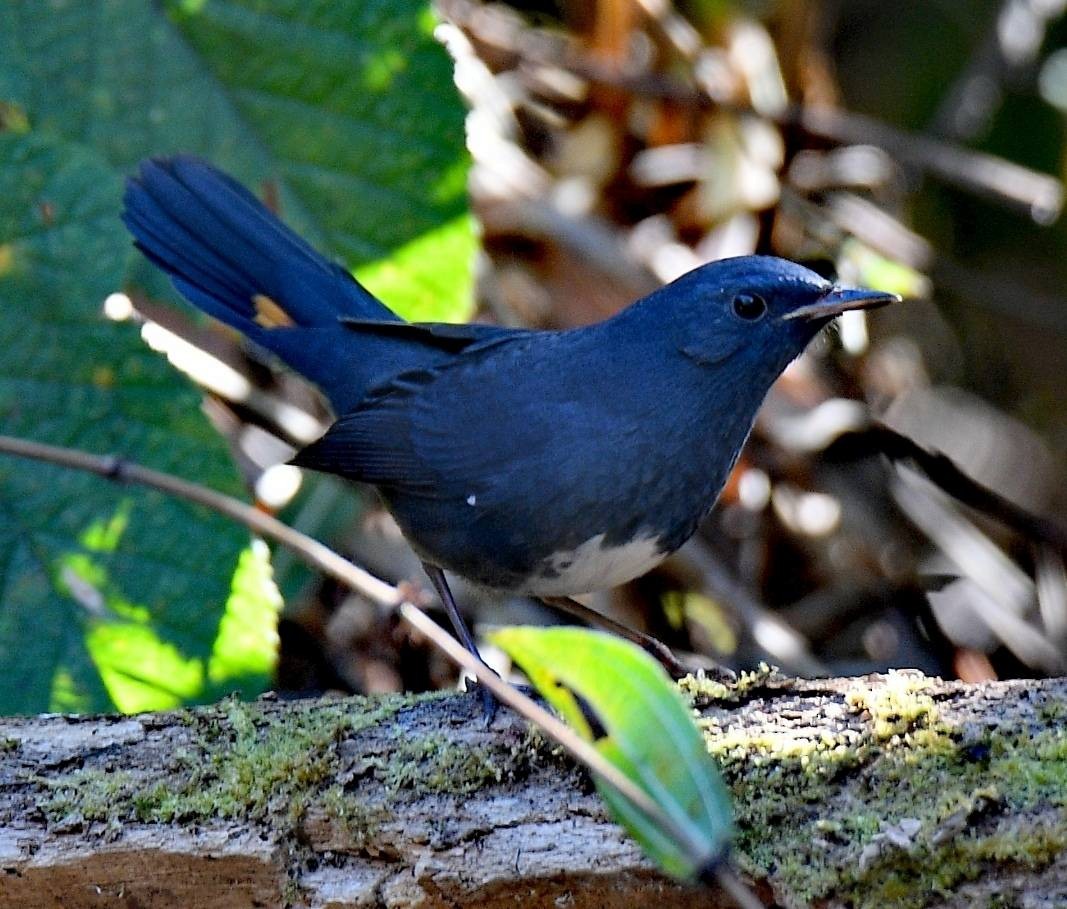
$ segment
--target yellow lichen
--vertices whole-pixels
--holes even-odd
[[[857,907],[920,907],[931,892],[949,889],[981,872],[992,861],[1040,867],[1067,846],[1067,734],[1058,724],[1035,735],[1030,727],[982,726],[961,730],[944,721],[927,678],[904,672],[856,682],[842,697],[849,721],[832,731],[774,724],[772,697],[763,708],[772,714],[760,731],[748,731],[729,722],[729,716],[700,721],[711,753],[717,757],[733,793],[738,836],[735,853],[742,868],[756,878],[770,879],[791,904],[814,904],[832,895],[836,902]],[[1050,819],[1046,823],[1020,822],[1035,812]]]
[[[845,701],[851,708],[868,712],[874,725],[874,735],[880,740],[891,740],[895,736],[902,736],[917,728],[928,725],[937,719],[936,705],[928,692],[929,681],[924,677],[911,672],[890,671],[879,685],[868,686],[859,681],[855,687],[845,695]]]
[[[760,687],[779,676],[779,669],[761,662],[755,671],[742,671],[735,679],[728,681],[710,678],[702,669],[693,675],[686,676],[677,682],[679,688],[693,703],[705,703],[717,701],[737,701],[751,691]]]

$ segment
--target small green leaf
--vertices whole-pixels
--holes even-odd
[[[851,238],[842,245],[839,264],[839,270],[845,263],[855,275],[856,282],[866,287],[899,294],[904,297],[927,297],[930,292],[930,283],[927,277],[911,267],[882,255],[858,240]]]
[[[511,627],[492,632],[490,638],[516,661],[540,692],[584,738],[592,742],[599,751],[663,808],[676,825],[688,832],[690,841],[704,845],[704,853],[699,858],[614,789],[595,777],[598,789],[615,816],[663,869],[676,877],[691,878],[724,854],[732,832],[729,797],[685,701],[658,663],[634,645],[616,637],[584,629]],[[591,711],[596,723],[588,719],[584,706]]]

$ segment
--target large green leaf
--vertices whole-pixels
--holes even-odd
[[[153,4],[138,0],[81,0],[58,5],[34,0],[9,0],[0,6],[0,100],[20,105],[32,127],[91,145],[125,173],[141,158],[180,150],[201,153],[255,187],[271,186],[286,219],[311,240],[342,259],[406,318],[456,320],[469,316],[473,235],[465,193],[467,157],[463,144],[463,108],[452,83],[450,61],[432,37],[434,21],[426,0],[228,0],[176,0]],[[139,265],[136,276],[158,291],[164,286]]]
[[[459,319],[470,314],[469,278],[473,239],[466,198],[467,157],[462,144],[464,112],[452,82],[451,63],[432,37],[435,21],[423,0],[394,0],[388,3],[359,0],[255,0],[191,2],[170,2],[180,27],[232,99],[238,113],[269,152],[275,173],[317,217],[328,244],[352,266],[376,263],[357,271],[366,284],[410,319]]]
[[[150,492],[126,490],[77,472],[0,457],[0,673],[0,712],[30,712],[51,709],[148,709],[208,698],[218,688],[256,691],[269,681],[275,647],[271,635],[277,604],[262,557],[250,550],[247,532],[220,517]],[[106,322],[99,315],[100,302],[122,279],[124,232],[114,216],[121,194],[121,179],[100,155],[82,146],[32,135],[0,137],[0,344],[0,432],[102,452],[122,453],[232,493],[240,492],[227,450],[200,414],[198,394],[175,380],[167,364],[150,352],[131,328]],[[244,621],[263,627],[256,638],[236,631]]]
[[[206,424],[193,393],[143,349],[134,327],[106,324],[98,315],[103,296],[123,286],[174,298],[166,280],[135,253],[119,222],[121,179],[142,157],[185,150],[206,156],[275,200],[284,218],[326,252],[341,258],[406,317],[456,320],[469,314],[473,238],[464,189],[467,160],[462,141],[462,111],[445,53],[432,39],[433,22],[424,0],[299,2],[92,0],[65,3],[11,0],[0,5],[0,103],[5,123],[30,129],[30,137],[4,139],[0,215],[0,304],[6,317],[0,360],[0,430],[129,456],[234,493],[239,488],[227,453]],[[266,684],[273,648],[271,636],[227,633],[256,617],[270,630],[276,605],[261,553],[253,553],[244,534],[205,513],[139,492],[118,496],[114,487],[57,470],[3,459],[0,476],[0,669],[13,683],[0,693],[0,711],[160,707],[235,687],[251,692]],[[110,533],[117,541],[111,550],[95,544]]]
[[[728,794],[685,702],[660,665],[639,648],[615,636],[579,628],[563,627],[553,628],[509,627],[492,632],[489,637],[515,660],[539,691],[583,737],[644,790],[703,853],[698,857],[620,793],[594,775],[599,791],[617,818],[663,869],[678,877],[693,878],[723,856],[731,834],[731,812]]]

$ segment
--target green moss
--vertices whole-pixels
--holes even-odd
[[[19,749],[20,745],[20,741],[15,738],[0,738],[0,754],[9,753],[13,752]]]
[[[892,673],[872,688],[859,683],[843,697],[850,715],[835,734],[815,734],[810,728],[783,723],[777,731],[754,733],[701,720],[710,752],[718,758],[735,798],[738,862],[751,875],[774,879],[797,903],[816,903],[832,894],[836,902],[857,907],[921,907],[931,893],[953,888],[995,861],[1041,867],[1067,846],[1062,810],[1067,806],[1067,733],[1060,725],[1034,735],[1030,728],[955,729],[943,720],[925,678],[909,673]],[[1045,824],[1032,823],[1041,813],[1054,819]]]
[[[194,731],[189,749],[175,753],[162,779],[148,785],[127,771],[87,768],[67,775],[52,783],[50,795],[38,805],[48,820],[56,824],[133,819],[145,823],[197,822],[218,818],[263,819],[269,814],[297,826],[322,792],[328,793],[323,808],[348,826],[366,820],[357,802],[332,785],[340,766],[335,745],[354,733],[382,722],[413,701],[408,695],[385,698],[351,698],[333,703],[292,704],[280,712],[230,699],[211,710],[185,713]]]
[[[396,749],[378,767],[378,775],[392,791],[409,790],[419,793],[437,793],[468,794],[503,779],[507,768],[506,756],[495,754],[488,748],[454,744],[444,735],[432,735],[414,740],[398,740]]]
[[[1060,723],[1067,719],[1067,704],[1056,701],[1051,701],[1041,705],[1038,709],[1038,715],[1043,722],[1050,725]]]
[[[327,819],[343,830],[345,842],[348,848],[360,849],[375,840],[383,823],[388,820],[389,814],[384,808],[368,806],[359,800],[353,793],[346,791],[342,785],[332,785],[314,800]]]
[[[284,711],[264,709],[263,705],[227,700],[211,710],[188,711],[174,718],[192,728],[189,747],[174,754],[164,773],[147,783],[143,775],[96,767],[75,771],[54,781],[39,807],[52,824],[63,826],[100,822],[193,823],[219,818],[267,819],[298,830],[311,812],[344,830],[346,843],[357,846],[371,839],[387,817],[388,810],[363,803],[356,794],[336,782],[342,768],[335,745],[353,734],[381,722],[418,700],[442,695],[352,698],[334,703],[289,704]],[[516,777],[547,755],[548,746],[533,732],[510,746],[457,744],[444,734],[407,738],[398,731],[393,745],[382,756],[362,759],[362,769],[381,781],[390,792],[468,794],[488,785]]]
[[[287,907],[306,904],[304,892],[296,880],[290,878],[285,883],[282,893],[283,905]]]
[[[49,820],[60,825],[111,820],[116,802],[126,798],[129,792],[136,784],[133,775],[124,771],[105,771],[97,769],[84,769],[60,778],[53,784],[51,796],[38,806]]]

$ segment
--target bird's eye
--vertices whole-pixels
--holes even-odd
[[[735,314],[739,317],[748,321],[756,321],[763,317],[767,310],[767,305],[763,298],[756,294],[750,293],[742,293],[734,297],[732,306]]]

